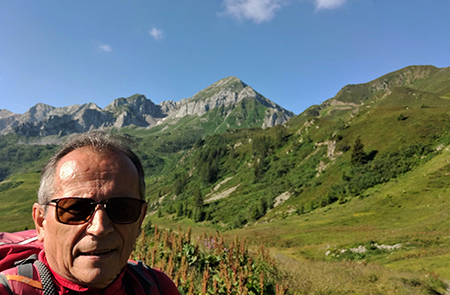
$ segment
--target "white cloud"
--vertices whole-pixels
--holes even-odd
[[[316,10],[325,9],[333,9],[338,7],[344,4],[346,0],[314,0],[315,6],[316,6]]]
[[[224,13],[232,16],[239,20],[251,20],[258,24],[266,21],[270,21],[275,15],[276,11],[280,10],[285,1],[286,0],[224,0],[222,5],[226,8]]]
[[[112,47],[110,45],[104,44],[100,44],[99,47],[100,50],[104,52],[110,52],[112,51]]]
[[[153,27],[149,33],[149,34],[157,40],[161,39],[163,37],[163,33],[162,30],[158,29],[154,27]]]

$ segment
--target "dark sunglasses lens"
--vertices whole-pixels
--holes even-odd
[[[113,198],[108,200],[106,207],[107,213],[111,221],[118,224],[128,224],[136,222],[139,218],[141,210],[142,201],[138,199],[126,198]]]
[[[60,222],[66,224],[71,224],[73,225],[78,224],[82,224],[88,221],[95,209],[95,206],[91,205],[91,199],[67,198],[62,198],[57,204],[57,217]]]

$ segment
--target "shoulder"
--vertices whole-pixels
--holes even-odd
[[[174,283],[172,279],[167,276],[166,274],[161,271],[157,269],[153,269],[153,268],[149,271],[153,271],[159,282],[163,291],[168,290],[170,290],[174,292],[176,290],[177,293],[170,293],[170,292],[167,294],[178,294],[178,290]]]
[[[0,273],[0,295],[7,294],[22,294],[39,295],[43,294],[42,287],[38,273],[34,266],[30,264],[31,268],[30,269],[31,273],[25,276],[19,272],[17,267],[15,267],[5,270]],[[28,278],[31,276],[33,278]]]
[[[162,294],[166,294],[170,295],[175,294],[180,294],[177,288],[172,280],[166,274],[159,270],[151,268],[141,262],[135,263],[137,262],[128,262],[128,268],[130,272],[132,272],[135,277],[144,276],[146,281],[150,280],[152,288],[156,290],[161,290]]]

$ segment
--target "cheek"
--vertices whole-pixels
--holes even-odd
[[[125,259],[125,257],[128,261],[129,256],[134,248],[135,242],[140,232],[139,228],[136,226],[127,226],[125,227],[120,229],[119,231],[122,238],[123,243],[122,258]]]
[[[70,272],[73,262],[72,250],[74,241],[70,238],[75,234],[70,230],[55,226],[48,226],[45,233],[44,240],[44,247],[46,255],[47,260],[51,268],[57,273],[63,276],[67,276]]]
[[[53,258],[53,262],[57,264],[61,267],[68,267],[72,262],[72,250],[75,243],[76,239],[79,235],[79,231],[77,227],[73,226],[69,227],[50,220],[48,220],[45,225],[44,242],[45,251],[48,258]],[[55,218],[50,216],[47,218]]]

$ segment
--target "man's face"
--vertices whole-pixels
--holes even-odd
[[[100,288],[104,288],[112,282],[126,264],[135,242],[140,232],[140,226],[145,215],[146,205],[142,206],[140,219],[136,223],[122,225],[116,224],[109,219],[103,206],[98,206],[92,218],[84,224],[78,225],[68,225],[60,223],[55,219],[55,205],[49,205],[47,215],[43,217],[41,223],[35,220],[40,239],[44,241],[44,248],[48,262],[53,271],[65,278],[77,284]],[[61,159],[57,166],[55,178],[55,193],[51,199],[71,197],[91,198],[95,201],[107,200],[116,197],[139,198],[138,172],[133,163],[123,153],[108,151],[100,154],[88,147],[84,147],[71,152]]]

